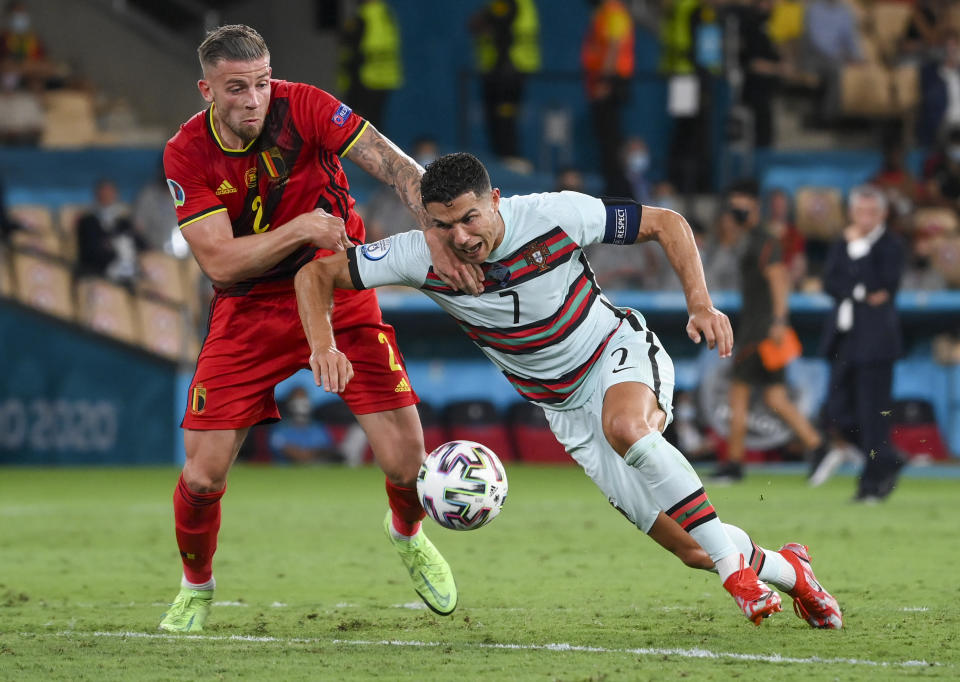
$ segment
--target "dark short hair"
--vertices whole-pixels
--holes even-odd
[[[221,26],[208,32],[197,51],[200,62],[202,68],[215,67],[220,61],[232,61],[247,62],[261,59],[269,55],[269,51],[263,38],[256,30],[248,26],[239,24]]]
[[[745,178],[733,182],[728,188],[726,194],[728,197],[735,194],[748,196],[754,199],[759,199],[759,186],[757,182],[750,178]]]
[[[424,205],[435,202],[448,204],[466,192],[473,192],[478,198],[491,190],[491,184],[488,172],[480,160],[468,153],[459,152],[441,156],[427,166],[425,174],[421,177],[421,200]]]

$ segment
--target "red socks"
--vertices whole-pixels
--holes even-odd
[[[185,579],[192,584],[204,584],[212,578],[212,561],[216,546],[221,517],[221,509],[220,500],[226,489],[209,493],[196,493],[189,490],[181,475],[173,496],[176,533],[177,542],[182,559]]]
[[[420,527],[420,521],[425,517],[425,513],[420,502],[415,488],[407,488],[398,486],[392,483],[387,479],[385,483],[390,507],[393,513],[392,518],[392,523],[394,530],[403,535],[410,536],[416,534]]]

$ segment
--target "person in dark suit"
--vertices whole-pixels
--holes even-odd
[[[849,206],[851,224],[831,247],[823,272],[824,289],[834,300],[835,306],[825,325],[821,350],[831,364],[829,391],[824,410],[826,425],[841,438],[857,444],[867,457],[854,500],[866,502],[882,500],[892,493],[904,461],[891,445],[889,415],[892,408],[892,383],[894,362],[901,355],[902,341],[900,324],[894,303],[904,266],[905,247],[899,238],[886,229],[887,204],[881,189],[865,184],[850,191]]]

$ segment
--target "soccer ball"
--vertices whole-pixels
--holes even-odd
[[[420,468],[416,484],[418,496],[426,513],[438,523],[446,528],[454,530],[473,530],[485,525],[498,515],[507,497],[508,483],[503,466],[496,455],[488,448],[478,443],[464,440],[445,443],[429,454]]]

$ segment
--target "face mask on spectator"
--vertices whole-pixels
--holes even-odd
[[[632,174],[639,174],[644,173],[648,170],[650,163],[650,159],[648,154],[644,152],[630,153],[626,160],[626,167],[628,172]]]
[[[22,34],[27,32],[30,28],[30,16],[24,12],[16,12],[11,14],[9,20],[9,26],[11,31],[16,34]]]

